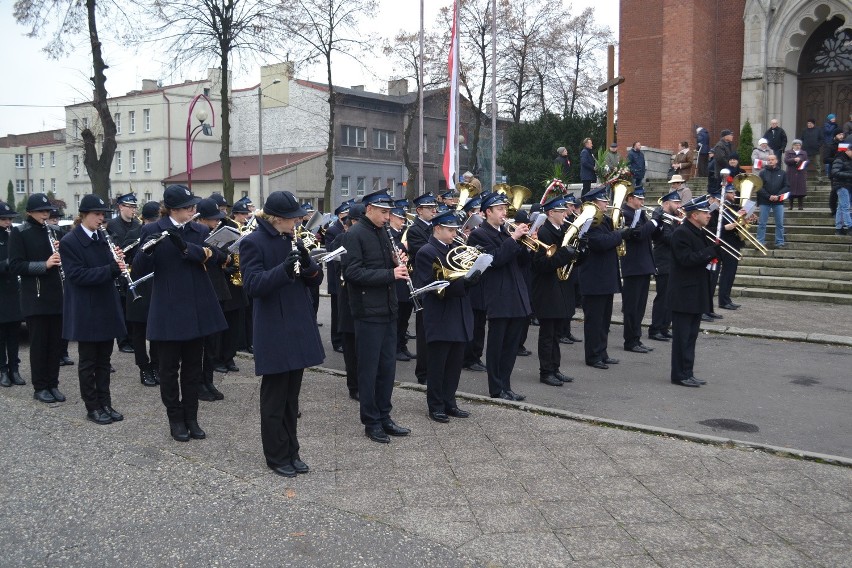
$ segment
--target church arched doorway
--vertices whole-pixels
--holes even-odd
[[[798,84],[797,133],[805,127],[809,118],[815,118],[817,127],[821,127],[829,113],[835,114],[840,125],[847,121],[852,110],[852,32],[849,28],[843,29],[843,20],[837,16],[819,26],[804,45],[800,55],[798,71]]]

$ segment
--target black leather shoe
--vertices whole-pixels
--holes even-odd
[[[369,428],[365,428],[365,435],[371,440],[375,442],[382,443],[389,443],[390,439],[383,429],[379,427]]]
[[[44,403],[53,403],[57,402],[53,396],[48,389],[39,390],[34,392],[34,399]]]
[[[342,346],[333,346],[333,351],[340,353],[344,353],[342,352],[344,351]]]
[[[646,354],[650,351],[644,347],[640,345],[635,345],[631,347],[625,347],[625,351],[636,353]]]
[[[12,385],[11,379],[8,372],[4,371],[3,371],[1,372],[0,373],[0,386],[5,387],[11,387]]]
[[[63,355],[60,359],[60,366],[67,366],[74,365],[74,361],[67,355]]]
[[[723,305],[720,306],[721,309],[734,310],[739,309],[737,308],[742,307],[738,304],[730,303],[729,304]]]
[[[600,360],[593,363],[587,363],[587,365],[597,369],[601,369],[604,370],[609,369],[609,366],[602,361],[601,362]]]
[[[517,354],[519,356],[528,356],[532,354],[532,352],[524,347],[520,347]]]
[[[560,344],[572,345],[574,342],[570,339],[567,337],[560,337],[558,341],[559,341]]]
[[[582,342],[583,341],[572,334],[570,332],[567,337],[573,342],[576,343]]]
[[[216,388],[212,382],[206,384],[207,390],[214,396],[215,400],[224,400],[224,394]]]
[[[109,405],[105,405],[102,409],[104,413],[108,415],[114,423],[115,422],[122,421],[124,418],[124,416]]]
[[[109,414],[105,410],[101,409],[95,409],[87,412],[87,419],[95,423],[101,425],[105,425],[110,424],[114,421]]]
[[[17,369],[16,369],[9,372],[10,378],[13,385],[22,386],[27,384],[25,380],[22,377]]]
[[[402,352],[410,358],[412,359],[416,359],[417,355],[413,353],[407,349],[407,347],[403,349]]]
[[[410,434],[410,429],[398,425],[392,420],[388,420],[382,424],[382,428],[385,433],[391,436],[406,436]]]
[[[170,425],[170,429],[171,435],[174,440],[181,442],[188,442],[190,439],[190,435],[186,425],[184,422],[171,422]]]
[[[522,401],[526,399],[526,396],[524,395],[519,394],[511,390],[508,390],[507,393],[512,396],[515,401]]]
[[[352,399],[358,401],[360,400],[358,391],[350,391],[349,396]]]
[[[723,319],[724,316],[721,315],[714,312],[712,312],[708,314],[712,319]]]
[[[513,401],[515,400],[513,396],[507,391],[500,391],[500,393],[496,395],[490,395],[492,399],[493,398],[497,398],[506,400]]]
[[[110,373],[115,373],[116,371],[116,370],[113,365],[110,365]]]
[[[470,371],[479,372],[483,372],[487,370],[485,366],[477,362],[467,366],[464,368]]]
[[[292,466],[297,474],[307,474],[310,470],[309,466],[298,457],[292,460]]]
[[[563,383],[552,374],[547,375],[540,377],[540,382],[550,386],[557,386],[561,387]]]
[[[667,338],[669,339],[673,338],[673,336],[671,332],[667,330],[663,332],[662,331],[662,335]]]
[[[227,373],[229,369],[228,368],[225,364],[221,363],[214,366],[214,372],[221,373]]]
[[[135,352],[134,348],[130,345],[124,345],[119,348],[120,353],[135,353]]]
[[[649,339],[658,341],[667,342],[669,341],[669,338],[665,336],[661,333],[657,333],[649,335]]]
[[[239,372],[240,370],[236,365],[232,358],[230,361],[226,362],[226,367],[229,372]]]
[[[411,360],[412,359],[405,354],[405,353],[401,352],[397,352],[395,356],[396,360],[406,362]]]
[[[568,376],[558,371],[554,374],[556,378],[564,383],[573,382],[574,378]]]
[[[156,384],[159,385],[161,384],[159,373],[157,368],[156,367],[151,369],[151,373]]]
[[[65,402],[66,398],[64,394],[55,387],[49,389],[51,395],[52,395],[56,402]]]
[[[644,344],[640,341],[639,344],[640,346],[650,352],[654,350],[654,348],[652,347],[650,347]]]
[[[466,418],[470,416],[470,412],[461,409],[457,407],[452,408],[448,408],[445,413],[449,416],[457,418]]]
[[[191,438],[200,440],[206,438],[206,434],[203,430],[198,424],[197,420],[187,420],[185,424]]]
[[[694,376],[688,377],[691,379],[695,382],[702,386],[707,384],[707,381],[700,379]]]
[[[685,379],[677,381],[673,381],[673,385],[674,384],[687,387],[700,387],[700,383],[696,382],[692,377]]]
[[[619,362],[619,360],[614,358],[609,357],[605,357],[603,360],[604,363],[608,365],[612,365],[620,363]]]
[[[198,400],[203,401],[210,402],[217,400],[213,393],[208,390],[206,383],[202,383],[198,385],[197,392],[197,396]]]
[[[706,322],[711,322],[715,320],[708,314],[705,313],[701,315],[701,321]]]
[[[432,420],[436,422],[443,423],[448,423],[449,419],[448,415],[442,412],[432,412],[428,412],[428,417]]]
[[[273,468],[273,472],[281,476],[291,478],[297,476],[297,472],[292,464],[287,464]]]
[[[140,369],[140,380],[142,385],[150,387],[158,386],[158,382],[155,379],[152,370],[146,369]]]

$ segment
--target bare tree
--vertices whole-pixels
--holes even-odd
[[[222,131],[220,157],[222,168],[223,194],[226,200],[233,201],[234,183],[231,172],[230,149],[231,126],[230,121],[230,77],[235,56],[239,53],[251,61],[259,54],[269,53],[267,39],[274,30],[276,7],[272,1],[262,0],[148,0],[147,6],[154,26],[146,41],[160,43],[165,42],[168,47],[167,52],[172,55],[171,66],[177,68],[195,63],[216,60],[221,70],[221,82],[220,86],[221,108],[220,122]]]
[[[28,37],[40,37],[51,24],[55,25],[44,50],[50,58],[58,59],[74,48],[73,39],[82,33],[87,35],[92,58],[93,74],[90,79],[94,87],[92,103],[99,117],[103,129],[100,156],[97,147],[97,138],[90,128],[84,129],[81,134],[84,152],[83,162],[92,185],[92,191],[105,201],[109,199],[111,165],[116,148],[116,126],[108,106],[105,71],[108,67],[105,61],[97,24],[98,18],[105,19],[118,28],[125,20],[120,6],[114,2],[98,4],[96,0],[17,0],[14,5],[14,17],[19,24],[29,27]]]
[[[600,74],[600,69],[597,63],[596,52],[604,50],[607,45],[613,41],[609,27],[596,25],[594,18],[594,8],[588,6],[580,15],[570,20],[565,29],[563,35],[567,50],[572,63],[567,80],[562,82],[563,88],[564,111],[565,116],[574,116],[578,106],[583,104],[584,100],[593,99],[598,97],[595,84]]]
[[[377,0],[288,0],[279,4],[280,20],[284,33],[303,44],[295,46],[307,51],[306,61],[321,60],[325,65],[327,80],[329,111],[327,153],[326,162],[326,181],[324,193],[324,201],[327,207],[331,206],[332,183],[334,179],[334,146],[335,134],[334,129],[337,98],[334,88],[332,70],[332,56],[337,53],[354,57],[368,43],[362,39],[357,27],[360,17],[374,15],[377,8]]]

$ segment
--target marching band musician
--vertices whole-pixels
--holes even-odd
[[[112,238],[114,243],[119,246],[123,247],[130,243],[127,234],[141,227],[141,223],[136,216],[138,205],[136,196],[133,192],[119,196],[115,200],[119,215],[106,222],[106,230]],[[133,353],[133,348],[132,343],[128,335],[118,338],[118,344],[119,350],[123,353]],[[121,282],[119,290],[122,297],[122,301],[126,301],[126,287]]]
[[[248,301],[245,292],[242,287],[238,262],[228,251],[222,251],[228,255],[228,260],[222,268],[226,277],[226,284],[231,298],[224,301],[221,305],[228,327],[218,335],[214,357],[214,370],[219,373],[240,372],[234,361],[240,336],[245,326],[245,317]],[[213,193],[210,198],[217,204],[219,210],[225,215],[220,221],[223,226],[228,226],[238,231],[242,226],[232,218],[227,216],[229,205],[223,196],[218,193]]]
[[[45,224],[55,239],[57,246],[62,237],[69,232],[58,223],[64,215],[60,209],[54,207],[50,212],[48,219]],[[62,345],[60,361],[60,367],[65,366],[70,366],[75,364],[73,360],[69,357],[68,346],[69,342],[63,338],[61,341]]]
[[[579,277],[580,287],[583,298],[585,349],[585,364],[600,369],[608,369],[610,365],[619,363],[618,359],[610,357],[607,350],[607,343],[612,311],[614,294],[621,291],[618,256],[616,250],[623,240],[623,236],[632,231],[629,227],[619,231],[612,227],[612,218],[606,215],[608,200],[606,185],[591,189],[582,199],[585,202],[593,202],[598,208],[599,212],[586,234],[589,254],[579,266]]]
[[[464,368],[470,371],[479,372],[485,372],[486,368],[482,360],[485,344],[486,314],[483,290],[481,281],[469,288],[468,292],[473,312],[473,338],[465,347]],[[478,195],[468,200],[462,208],[468,218],[480,214],[482,196]],[[465,238],[469,237],[471,229],[466,227]]]
[[[7,387],[26,384],[19,371],[19,336],[22,318],[18,277],[11,272],[9,261],[9,244],[12,221],[17,215],[16,211],[4,202],[0,201],[0,386]]]
[[[438,211],[438,201],[431,192],[426,192],[413,200],[417,215],[406,232],[404,242],[407,248],[407,253],[414,263],[416,260],[416,255],[420,248],[427,243],[431,235],[431,221],[436,215]],[[423,314],[421,310],[415,314],[416,352],[418,356],[415,368],[415,375],[419,384],[426,385],[427,377],[428,349],[423,326]]]
[[[232,219],[241,227],[245,225],[251,216],[251,213],[248,206],[249,202],[244,199],[236,201],[232,208]]]
[[[416,354],[411,353],[407,347],[407,334],[408,322],[413,309],[413,305],[406,282],[402,280],[395,280],[398,304],[396,361],[409,361],[416,358]],[[402,240],[403,229],[406,219],[405,209],[395,202],[389,218],[390,231],[398,247],[404,252],[408,252]]]
[[[473,316],[467,292],[468,288],[480,280],[481,272],[477,270],[473,274],[456,279],[444,290],[442,296],[427,293],[423,298],[424,328],[428,345],[430,359],[427,372],[427,405],[429,418],[440,423],[449,422],[449,417],[465,418],[469,416],[469,412],[458,408],[455,395],[459,383],[463,360],[465,344],[473,337]],[[447,256],[450,252],[457,229],[461,226],[454,211],[448,211],[432,218],[432,235],[428,243],[419,249],[415,262],[414,282],[417,289],[437,280],[433,266],[435,262],[447,267]]]
[[[511,375],[518,353],[519,342],[525,324],[531,313],[528,291],[520,267],[521,263],[528,264],[531,260],[526,248],[518,242],[528,233],[529,227],[521,223],[511,232],[504,230],[503,225],[507,215],[508,199],[503,193],[491,193],[483,200],[482,205],[486,220],[468,237],[468,246],[479,246],[494,258],[482,281],[488,326],[486,365],[488,375],[489,393],[492,398],[521,401],[526,397],[514,392],[511,387]]]
[[[677,217],[681,202],[680,192],[675,189],[664,195],[661,199],[662,204],[655,210],[653,216],[660,224],[660,230],[653,235],[653,255],[656,271],[655,277],[656,293],[652,307],[652,317],[648,332],[649,339],[668,342],[671,337],[670,329],[671,325],[671,312],[668,308],[666,300],[669,276],[671,268],[671,236],[679,223],[670,217]]]
[[[140,382],[143,386],[154,387],[160,385],[159,374],[159,361],[157,355],[156,343],[149,344],[146,340],[147,332],[147,323],[153,284],[150,279],[139,284],[136,289],[139,299],[134,302],[132,296],[126,299],[126,315],[125,320],[134,353],[135,363],[139,369],[140,375]],[[142,225],[128,233],[126,238],[131,242],[141,238],[142,227],[152,223],[156,223],[160,215],[160,204],[150,200],[141,209]],[[135,278],[138,273],[131,268],[131,273]],[[133,248],[134,254],[138,249],[138,245]]]
[[[721,186],[715,186],[708,191],[705,197],[708,203],[711,213],[710,219],[708,225],[714,234],[717,226],[720,212],[722,205],[722,190]],[[706,273],[709,280],[708,292],[709,296],[709,308],[707,312],[702,315],[702,321],[711,322],[716,319],[723,319],[722,315],[715,312],[713,298],[719,278],[719,270],[713,270]],[[722,170],[720,176],[726,184],[730,173],[727,168]]]
[[[199,199],[184,185],[172,185],[165,188],[161,220],[143,227],[141,243],[133,264],[138,278],[154,271],[147,333],[150,341],[155,342],[158,353],[161,397],[167,412],[172,438],[183,443],[192,439],[204,439],[206,434],[198,423],[198,390],[202,377],[202,362],[204,337],[225,329],[227,325],[216,298],[213,286],[206,272],[206,263],[224,263],[224,254],[203,245],[210,231],[206,226],[191,222]],[[147,243],[157,238],[162,240],[145,248]]]
[[[44,193],[36,193],[29,196],[26,207],[27,216],[21,226],[13,228],[9,240],[9,264],[11,272],[21,278],[21,309],[30,336],[30,367],[35,399],[44,403],[63,402],[67,399],[58,389],[59,366],[62,353],[62,319],[63,287],[60,256],[53,246],[54,239],[45,224],[53,207]]]
[[[623,332],[625,351],[637,353],[647,353],[654,350],[641,342],[642,330],[641,324],[646,310],[651,275],[656,272],[652,250],[652,237],[657,233],[659,224],[656,220],[647,218],[643,210],[645,197],[644,188],[637,186],[628,194],[622,209],[625,226],[631,229],[625,241],[626,253],[621,259],[621,272],[623,281],[622,294],[622,310],[624,319]]]
[[[309,284],[309,290],[311,294],[314,317],[317,326],[319,327],[323,326],[322,322],[317,321],[317,317],[320,297],[319,284]],[[300,220],[300,225],[302,229],[305,229],[310,218],[316,210],[310,202],[304,202],[301,206],[306,213]],[[322,270],[322,266],[320,264],[320,270]]]
[[[738,268],[738,259],[731,254],[724,246],[719,259],[718,294],[718,304],[721,309],[735,310],[741,306],[732,302],[730,294],[733,286]],[[721,238],[735,250],[740,251],[745,243],[736,228],[737,224],[733,222],[723,223]],[[736,190],[733,184],[727,184],[725,188],[724,201],[735,210],[739,209],[736,202]]]
[[[250,298],[246,298],[244,294],[245,303],[248,305],[241,311],[242,317],[242,323],[235,335],[235,342],[238,349],[243,350],[249,353],[253,353],[252,318],[252,303]],[[241,230],[245,227],[251,216],[249,208],[250,201],[246,196],[235,202],[231,208],[232,216],[232,220],[237,224],[237,228]]]
[[[330,262],[327,267],[327,278],[326,285],[331,301],[331,326],[330,337],[333,350],[337,352],[343,352],[343,338],[339,330],[339,312],[340,276],[340,262]],[[346,200],[333,211],[338,219],[331,223],[325,233],[325,243],[327,252],[332,252],[337,248],[332,244],[344,231],[343,221],[347,218],[352,202]]]
[[[533,315],[531,314],[524,322],[519,339],[518,348],[518,356],[529,356],[533,353],[526,348],[525,344],[528,337],[528,332],[532,322]],[[520,266],[523,279],[529,295],[532,287],[532,276],[531,263],[525,263]],[[531,225],[529,215],[525,209],[519,209],[515,214],[513,221],[516,225],[521,224]],[[532,238],[536,238],[536,234],[531,234]]]
[[[582,342],[582,340],[571,333],[571,326],[573,318],[576,313],[576,308],[581,305],[582,299],[579,288],[579,273],[576,269],[571,271],[566,284],[568,288],[567,293],[567,316],[562,322],[559,331],[559,343],[569,345]],[[577,200],[573,193],[569,193],[564,197],[567,208],[565,219],[565,225],[567,231],[567,225],[573,222],[576,218],[579,212]]]
[[[347,253],[344,257],[342,268],[349,294],[349,303],[355,323],[361,422],[365,425],[365,435],[374,442],[389,443],[389,436],[407,436],[411,431],[396,424],[391,418],[391,400],[395,370],[397,300],[394,281],[409,278],[406,263],[407,259],[403,253],[397,254],[385,228],[394,201],[382,190],[363,196],[362,202],[365,206],[365,216],[350,229],[346,241]]]
[[[301,242],[295,239],[295,227],[306,213],[291,192],[275,191],[268,196],[258,220],[258,228],[241,242],[240,259],[245,290],[254,301],[255,374],[262,377],[260,395],[261,437],[266,463],[276,474],[286,477],[307,473],[310,467],[301,460],[297,431],[298,400],[305,368],[322,363],[325,356],[317,326],[304,324],[313,321],[311,296],[307,287],[321,283],[324,274]]]
[[[575,379],[562,373],[559,368],[561,360],[559,337],[559,329],[565,319],[569,317],[569,307],[574,305],[574,291],[568,280],[560,280],[557,275],[557,269],[568,265],[576,256],[576,249],[571,246],[562,247],[566,228],[563,224],[568,205],[562,196],[557,196],[544,204],[541,213],[547,216],[547,220],[539,229],[537,238],[543,243],[560,247],[551,257],[547,257],[545,250],[539,250],[533,255],[532,266],[532,289],[531,300],[533,311],[540,322],[538,345],[538,351],[540,366],[540,382],[552,386],[560,386]]]
[[[124,416],[113,408],[110,391],[110,359],[113,349],[113,341],[127,335],[121,301],[116,285],[116,280],[126,268],[123,260],[116,261],[114,255],[124,256],[118,251],[111,251],[103,235],[98,231],[111,207],[95,194],[82,196],[78,210],[80,214],[74,229],[62,238],[59,246],[65,277],[63,309],[63,339],[78,342],[79,363],[78,370],[81,396],[87,411],[87,419],[99,425],[104,425],[123,420]]]

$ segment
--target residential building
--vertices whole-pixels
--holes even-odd
[[[58,129],[17,135],[13,134],[0,138],[0,181],[4,185],[0,199],[7,200],[6,190],[8,183],[12,182],[16,204],[9,204],[14,207],[33,192],[52,192],[56,198],[67,201],[67,181],[70,177],[65,152],[65,129]]]

